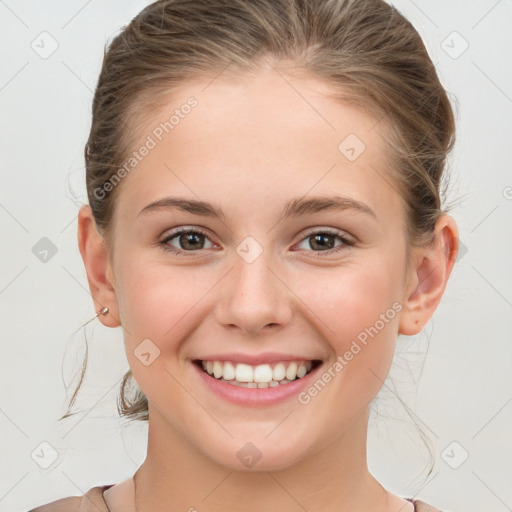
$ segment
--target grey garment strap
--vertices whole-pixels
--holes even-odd
[[[414,504],[415,510],[415,512],[442,512],[440,509],[436,508],[429,504],[425,502],[418,500],[407,499],[410,501]]]

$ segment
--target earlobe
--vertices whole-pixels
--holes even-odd
[[[86,271],[89,285],[94,304],[95,311],[98,312],[105,307],[109,308],[108,314],[104,315],[98,315],[98,319],[106,326],[111,327],[116,327],[120,325],[117,301],[114,288],[112,284],[113,280],[112,270],[108,255],[108,249],[102,236],[98,232],[90,206],[86,205],[80,209],[78,217],[78,242],[80,253],[82,257]]]
[[[411,269],[412,275],[403,302],[404,307],[399,324],[399,334],[412,336],[419,333],[433,315],[442,297],[458,253],[458,230],[455,222],[450,216],[443,214],[436,223],[434,239],[428,248],[419,250],[415,266]]]

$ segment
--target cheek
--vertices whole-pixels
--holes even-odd
[[[355,336],[366,327],[373,325],[393,304],[400,296],[400,291],[397,285],[398,277],[393,265],[383,259],[374,258],[371,262],[368,258],[367,263],[348,265],[338,271],[324,277],[319,274],[317,279],[310,279],[314,286],[304,284],[309,289],[304,295],[309,305],[317,311],[327,326],[334,332],[330,334],[329,339],[338,338],[337,334],[343,334],[338,337],[342,340]]]
[[[322,336],[330,345],[332,356],[316,382],[299,397],[300,404],[306,404],[314,410],[312,414],[331,429],[331,435],[336,437],[343,426],[361,412],[376,396],[386,379],[393,359],[398,330],[398,319],[402,307],[398,300],[399,294],[393,269],[383,258],[373,264],[348,266],[330,276],[316,280],[314,287],[310,286],[310,293],[304,293],[308,297],[307,304],[321,319]]]
[[[132,253],[126,258],[119,258],[117,277],[120,284],[117,295],[117,299],[120,317],[124,333],[125,352],[135,380],[141,389],[153,403],[166,403],[171,396],[178,400],[180,388],[169,374],[173,375],[175,371],[173,361],[182,339],[186,338],[187,316],[204,291],[189,284],[189,279],[184,271],[169,266],[157,265]]]
[[[318,274],[318,279],[307,280],[315,285],[304,283],[303,287],[306,304],[321,318],[322,332],[336,356],[342,357],[343,371],[335,373],[343,373],[359,386],[369,386],[373,389],[375,384],[379,384],[379,378],[385,379],[393,358],[398,331],[398,321],[402,306],[399,301],[400,291],[397,285],[400,281],[399,266],[396,261],[382,256],[369,258],[365,262],[347,266],[324,277]]]
[[[195,296],[200,290],[193,292],[196,288],[189,278],[184,282],[184,273],[178,269],[148,261],[132,253],[128,259],[119,258],[117,277],[120,284],[117,296],[121,321],[128,335],[135,333],[151,339],[160,340],[176,324],[183,318],[193,305]]]
[[[189,268],[162,264],[151,261],[142,256],[132,255],[119,261],[118,277],[120,284],[118,296],[119,313],[124,332],[125,351],[136,380],[141,383],[145,380],[147,367],[140,364],[140,356],[148,351],[155,358],[150,367],[151,371],[148,375],[150,386],[156,371],[165,372],[165,367],[174,372],[183,362],[180,357],[182,344],[192,335],[207,313],[203,308],[208,302],[208,291],[213,289],[220,278],[210,269],[205,268],[203,272],[194,272]]]

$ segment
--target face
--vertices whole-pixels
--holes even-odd
[[[164,109],[139,127],[140,143],[152,146],[119,185],[111,234],[110,272],[125,340],[127,358],[137,383],[149,399],[151,427],[175,436],[215,462],[233,468],[244,468],[243,454],[263,454],[257,469],[285,469],[338,439],[365,410],[380,389],[392,362],[407,279],[404,204],[385,172],[388,159],[383,124],[329,97],[327,85],[312,78],[284,78],[270,68],[235,83],[218,79],[185,84],[173,92]],[[166,133],[161,126],[177,108],[179,120]],[[260,380],[252,387],[238,386],[221,380],[233,380]],[[310,373],[296,379],[293,363]],[[184,108],[189,97],[195,97],[195,107]],[[191,204],[200,201],[211,206]]]

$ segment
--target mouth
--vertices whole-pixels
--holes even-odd
[[[312,360],[282,361],[258,365],[254,365],[243,363],[236,363],[232,361],[208,360],[194,360],[193,363],[199,367],[205,374],[218,381],[240,387],[261,389],[285,386],[295,381],[302,379],[322,363],[322,360]]]

